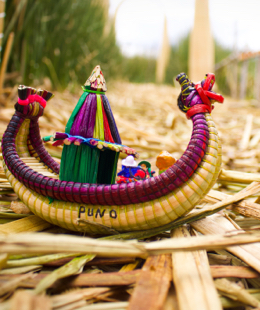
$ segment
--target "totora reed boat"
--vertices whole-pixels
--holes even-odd
[[[45,149],[40,134],[38,120],[43,114],[47,102],[53,94],[45,91],[34,92],[31,88],[19,87],[18,92],[19,97],[15,107],[15,112],[7,127],[2,140],[3,165],[5,173],[15,192],[21,200],[34,214],[51,223],[70,230],[85,232],[91,234],[109,234],[109,230],[118,232],[139,231],[153,229],[169,224],[193,209],[209,191],[216,181],[221,167],[221,146],[215,125],[211,117],[212,105],[214,101],[223,102],[223,97],[211,91],[215,78],[214,74],[208,74],[201,83],[194,85],[183,72],[177,77],[182,89],[178,102],[179,107],[193,123],[193,128],[191,138],[186,150],[176,163],[158,176],[134,182],[121,184],[104,184],[79,182],[59,179],[60,166]]]

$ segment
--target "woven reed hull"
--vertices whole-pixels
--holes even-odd
[[[35,214],[49,222],[54,224],[71,230],[92,233],[108,233],[104,227],[110,227],[120,232],[139,230],[146,230],[165,225],[175,220],[190,211],[204,197],[214,184],[219,174],[221,163],[221,147],[215,125],[209,114],[206,114],[206,120],[209,131],[209,139],[205,154],[199,166],[187,181],[179,187],[170,193],[159,198],[150,200],[146,202],[122,205],[111,205],[87,204],[55,200],[50,204],[48,198],[30,189],[19,181],[10,171],[4,162],[4,166],[7,177],[12,186],[19,197],[30,209]],[[26,157],[30,156],[30,152],[26,150],[27,140],[16,141],[18,154],[22,157]]]

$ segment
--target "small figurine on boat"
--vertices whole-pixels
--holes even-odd
[[[117,184],[134,182],[136,181],[143,180],[146,178],[146,172],[138,165],[133,156],[129,155],[123,160],[122,161],[122,170],[116,175],[118,175]]]
[[[144,160],[140,162],[139,161],[138,166],[139,166],[145,171],[147,179],[148,178],[153,177],[155,173],[155,171],[152,171],[151,168],[151,164],[147,161]]]
[[[38,120],[43,114],[47,103],[53,95],[49,92],[25,86],[18,86],[18,100],[15,106],[15,112],[7,127],[2,140],[3,165],[6,176],[19,198],[34,214],[51,223],[75,231],[79,231],[91,234],[108,234],[118,232],[153,230],[158,227],[168,229],[171,223],[191,210],[199,203],[212,187],[216,181],[221,168],[221,145],[216,128],[211,116],[214,101],[223,102],[222,96],[211,91],[216,77],[210,73],[198,84],[192,83],[184,73],[178,75],[177,80],[181,85],[181,93],[178,99],[178,106],[194,124],[190,141],[183,155],[171,165],[161,166],[159,175],[127,183],[114,184],[119,151],[137,157],[137,153],[132,149],[122,145],[109,103],[104,93],[106,89],[105,82],[100,67],[96,67],[84,87],[84,93],[80,99],[69,120],[64,133],[57,133],[45,139],[47,141],[53,139],[56,144],[65,144],[62,159],[61,166],[52,158],[45,148],[41,139]],[[39,171],[34,167],[40,166]]]

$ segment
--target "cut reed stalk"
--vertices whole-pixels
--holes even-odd
[[[243,232],[226,233],[225,230],[220,230],[224,233],[211,236],[202,236],[194,238],[178,238],[173,244],[171,240],[165,240],[147,243],[143,243],[116,241],[107,241],[107,240],[84,238],[72,236],[42,234],[35,234],[31,233],[25,234],[15,234],[3,236],[0,235],[0,253],[19,254],[28,253],[51,254],[60,252],[89,254],[90,253],[100,256],[112,257],[116,255],[122,257],[139,257],[144,258],[149,255],[166,254],[175,251],[189,251],[205,249],[207,250],[222,249],[228,247],[239,245],[243,245],[260,241],[260,235],[259,231],[253,231],[249,233]],[[252,250],[257,246],[251,245]],[[254,255],[258,255],[256,250]],[[194,225],[195,229],[198,224]]]
[[[8,258],[8,254],[4,253],[2,254],[0,254],[0,270],[6,267],[6,265]]]
[[[230,253],[225,250],[216,250],[217,253],[222,255],[226,255],[232,259],[232,265],[237,266],[242,266],[249,267],[248,264],[247,264],[241,260],[237,257]],[[256,278],[250,279],[248,277],[247,281],[252,287],[256,288],[260,287],[260,279]]]
[[[244,200],[236,203],[232,205],[232,210],[247,217],[251,217],[260,220],[260,207],[259,203],[253,202],[248,200]],[[212,189],[204,199],[205,201],[210,202],[215,202],[221,200],[227,199],[228,197],[232,197],[232,195],[228,195],[219,191],[213,190]]]
[[[104,303],[100,302],[102,303],[92,304],[94,305],[89,305],[79,308],[79,310],[126,310],[128,307],[129,302],[114,302]]]
[[[232,259],[229,256],[225,255],[221,255],[210,253],[208,253],[209,264],[212,265],[231,265],[231,263]]]
[[[6,235],[9,234],[27,232],[34,232],[41,231],[48,228],[52,227],[53,226],[49,223],[34,215],[30,216],[28,216],[24,218],[17,220],[17,221],[1,225],[0,228],[0,235],[2,234]]]
[[[248,293],[245,289],[242,288],[238,285],[229,281],[226,279],[216,279],[215,282],[216,287],[221,294],[221,295],[226,296],[236,301],[239,301],[246,305],[249,305],[253,307],[257,308],[260,306],[260,302],[254,297]]]
[[[61,307],[81,301],[90,300],[98,297],[98,296],[108,292],[112,290],[111,289],[107,287],[101,287],[99,288],[90,288],[80,289],[73,291],[65,293],[64,294],[51,297],[52,306],[54,309],[61,308]],[[74,305],[73,309],[80,309],[79,307],[75,307],[75,305]],[[88,303],[84,302],[84,306]]]
[[[150,310],[162,309],[164,302],[165,302],[172,278],[172,272],[171,259],[170,255],[160,255],[158,256],[152,256],[147,259],[142,269],[141,275],[139,278],[133,293],[129,301],[128,310],[133,310],[152,309]]]
[[[85,263],[91,260],[96,256],[93,255],[84,255],[86,256],[78,257],[74,258],[72,261],[59,268],[54,271],[41,281],[39,283],[36,287],[34,291],[35,295],[41,293],[51,286],[58,280],[69,276],[77,274],[82,272]]]
[[[215,216],[208,217],[202,220],[195,222],[191,224],[196,230],[204,234],[209,235],[213,235],[232,231],[238,234],[237,237],[242,236],[236,232],[237,228],[227,219],[220,215],[213,215]],[[236,246],[231,247],[227,246],[227,250],[235,255],[250,266],[254,268],[256,271],[260,272],[260,244],[254,244],[245,246],[237,244]],[[238,233],[243,233],[242,230]]]
[[[245,183],[260,182],[260,174],[258,173],[249,173],[231,170],[228,170],[222,169],[220,174],[219,177],[218,181],[224,181],[233,183]]]
[[[65,288],[89,287],[90,286],[96,287],[113,286],[128,286],[136,283],[142,272],[139,268],[137,270],[125,272],[109,272],[98,274],[92,274],[82,273],[72,278],[66,280],[66,283],[63,283]],[[50,273],[41,273],[36,275],[31,279],[23,281],[20,287],[27,288],[35,288],[43,279],[47,277]],[[9,274],[7,275],[0,275],[0,285],[15,278],[14,274]],[[62,282],[58,282],[51,285],[50,287],[55,288],[60,287],[61,283]],[[25,268],[24,266],[19,268]]]
[[[0,275],[18,275],[30,272],[34,272],[38,271],[42,269],[42,266],[40,265],[33,265],[29,266],[25,266],[23,267],[12,268],[4,269],[0,271]]]
[[[52,262],[54,262],[61,259],[66,258],[78,256],[82,255],[80,254],[64,254],[60,253],[62,254],[57,254],[41,256],[29,258],[14,260],[9,260],[6,264],[6,268],[10,268],[26,266],[37,265],[43,265]]]
[[[205,251],[195,251],[193,252],[184,252],[172,253],[173,273],[173,279],[176,290],[179,308],[181,310],[203,310],[205,309],[218,310],[222,309],[211,275],[207,257]],[[184,227],[178,228],[172,231],[172,235],[173,239],[190,237],[188,230]]]
[[[1,284],[0,296],[2,296],[8,293],[10,293],[14,291],[20,284],[22,282],[25,280],[33,277],[33,274],[29,274],[17,276],[10,281],[2,285]]]
[[[11,309],[14,310],[26,309],[27,310],[49,310],[53,309],[51,301],[49,297],[43,295],[39,296],[36,296],[31,292],[23,290],[18,290],[14,295],[11,301]]]
[[[104,257],[105,258],[100,257],[96,257],[91,261],[86,263],[85,266],[113,265],[119,264],[117,265],[125,264],[129,264],[125,266],[127,266],[132,264],[136,264],[139,260],[134,258],[124,257],[114,257],[110,258]],[[65,258],[63,259],[59,259],[59,260],[46,263],[44,263],[44,266],[56,267],[64,265],[64,264],[69,262],[73,258]]]
[[[125,265],[120,269],[120,272],[126,272],[134,270],[141,264],[142,260],[140,259],[136,259],[135,262]]]
[[[260,277],[260,273],[257,272],[252,269],[253,268],[242,266],[210,266],[211,274],[213,278],[235,277],[238,278],[245,278],[249,279],[254,278],[258,278]]]

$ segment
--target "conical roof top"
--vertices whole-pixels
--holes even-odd
[[[101,66],[97,65],[92,72],[90,76],[87,80],[84,85],[85,88],[88,89],[96,91],[100,91],[104,92],[107,91],[106,82],[100,67]]]

